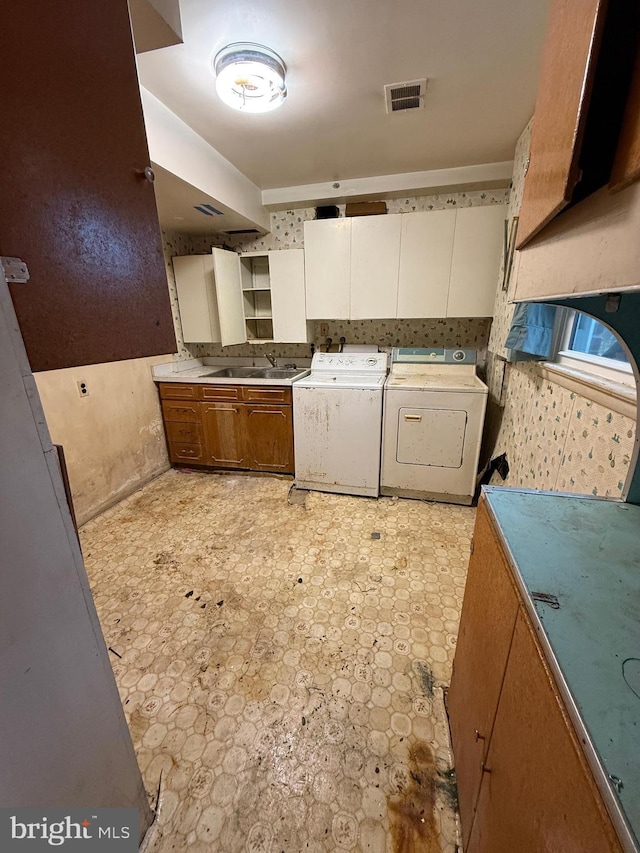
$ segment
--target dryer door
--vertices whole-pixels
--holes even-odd
[[[467,418],[467,412],[462,410],[415,408],[401,407],[398,412],[398,423],[396,457],[397,463],[452,468],[460,468],[462,464]]]

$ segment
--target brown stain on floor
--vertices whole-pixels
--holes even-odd
[[[432,749],[427,743],[417,741],[409,749],[409,784],[398,794],[388,800],[388,810],[390,827],[393,844],[393,853],[440,853],[441,849],[438,829],[435,822],[434,807],[437,788],[438,774]]]

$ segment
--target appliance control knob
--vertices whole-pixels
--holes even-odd
[[[465,355],[464,351],[460,350],[453,352],[453,356],[454,360],[459,361],[464,361],[465,359]]]

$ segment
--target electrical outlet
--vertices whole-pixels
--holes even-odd
[[[328,336],[329,330],[329,324],[327,323],[324,323],[320,324],[320,335],[324,337]]]
[[[84,381],[77,381],[78,392],[80,397],[85,397],[89,396],[89,391],[87,383]]]

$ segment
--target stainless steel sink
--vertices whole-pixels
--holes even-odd
[[[210,371],[201,374],[201,378],[209,377],[230,378],[240,378],[257,377],[263,375],[259,369],[254,367],[228,367]]]
[[[254,375],[258,378],[281,379],[290,379],[306,371],[306,368],[265,368],[261,369],[258,369]]]

